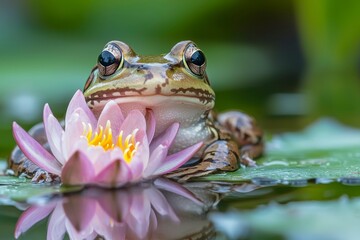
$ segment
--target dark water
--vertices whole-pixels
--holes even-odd
[[[0,239],[13,239],[15,235],[21,234],[20,239],[93,239],[283,239],[356,239],[360,217],[360,202],[357,198],[360,194],[359,179],[346,179],[341,182],[328,182],[324,180],[312,181],[295,181],[285,185],[275,185],[270,181],[264,181],[260,179],[250,183],[226,183],[192,182],[183,185],[167,180],[162,180],[117,190],[108,190],[96,188],[88,188],[76,193],[32,199],[36,204],[15,202],[1,198],[0,215],[1,228]]]

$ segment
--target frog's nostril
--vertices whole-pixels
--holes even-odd
[[[137,66],[137,70],[147,70],[148,68],[149,67],[143,64],[141,64]]]

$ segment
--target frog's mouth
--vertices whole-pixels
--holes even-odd
[[[123,86],[114,88],[102,89],[88,89],[84,94],[89,107],[94,109],[97,108],[101,108],[110,100],[116,101],[119,105],[128,104],[140,104],[149,108],[155,108],[161,106],[167,106],[171,105],[175,108],[184,105],[189,105],[194,108],[208,110],[214,108],[215,99],[215,95],[211,88],[207,89],[207,88],[191,86],[161,87],[161,85],[157,85],[156,87],[143,85],[135,87],[127,86]]]
[[[102,91],[91,94],[85,97],[89,107],[92,108],[102,108],[108,101],[112,100],[118,103],[119,105],[124,104],[139,104],[150,107],[149,108],[161,106],[171,105],[175,107],[179,105],[190,105],[197,108],[212,109],[215,101],[215,97],[212,93],[205,90],[191,88],[187,89],[175,89],[171,90],[171,93],[163,94],[158,93],[154,94],[145,94],[144,92],[147,88],[139,89],[132,89],[128,88],[126,92],[116,91]]]
[[[96,108],[104,106],[107,102],[112,100],[120,104],[128,104],[132,103],[145,105],[151,107],[155,107],[163,105],[169,105],[169,104],[173,105],[184,104],[193,105],[193,107],[199,106],[203,108],[213,107],[214,98],[206,97],[197,97],[178,95],[148,95],[144,96],[143,94],[139,96],[132,96],[110,97],[86,97],[86,101],[90,108]]]

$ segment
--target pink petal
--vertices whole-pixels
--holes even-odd
[[[162,165],[166,158],[168,153],[168,147],[161,145],[158,146],[158,147],[154,149],[155,150],[151,152],[149,162],[147,166],[144,171],[143,176],[144,178],[148,178],[152,176],[154,172],[158,170],[158,168]]]
[[[35,164],[46,171],[58,175],[60,175],[61,170],[61,166],[59,162],[45,149],[36,141],[23,129],[15,122],[13,124],[13,135],[15,140],[19,147],[25,155],[30,160]]]
[[[97,208],[96,217],[93,222],[93,226],[96,226],[96,233],[104,239],[126,239],[126,224],[121,222],[121,216],[119,220],[119,218],[122,214],[121,210],[117,211],[116,206],[122,204],[123,198],[119,198],[114,202],[108,202],[101,206],[102,207],[106,206],[109,210],[109,212],[104,211],[102,208]],[[102,193],[104,193],[104,197],[116,196],[119,191],[112,191],[106,190]],[[104,199],[99,196],[98,201],[102,201]],[[94,237],[90,239],[95,239]],[[115,209],[111,208],[115,207]]]
[[[142,179],[143,172],[146,168],[149,163],[149,149],[145,138],[143,142],[143,144],[139,145],[139,146],[134,155],[132,159],[128,164],[130,169],[131,169],[132,175],[132,181],[134,182],[138,181]]]
[[[95,178],[93,182],[93,183],[98,185],[101,186],[114,188],[112,187],[118,187],[130,182],[130,181],[132,177],[131,172],[129,168],[125,162],[121,160],[115,160],[100,172]]]
[[[88,123],[88,119],[82,119],[87,116],[83,114],[85,112],[81,109],[76,109],[66,123],[65,130],[62,141],[62,153],[65,157],[65,159],[67,159],[77,151],[76,144],[80,140],[84,133],[84,123],[86,124]],[[97,129],[93,129],[94,133]]]
[[[43,116],[43,120],[46,134],[47,138],[51,151],[58,161],[62,164],[64,163],[64,157],[61,151],[61,141],[64,131],[62,127],[58,121],[53,115],[51,110],[48,104],[47,103],[44,107]]]
[[[53,210],[56,204],[52,204],[50,203],[44,206],[36,206],[36,205],[29,208],[21,215],[16,224],[15,230],[15,234],[14,234],[16,239],[23,233],[30,229],[33,225],[37,223],[49,215]]]
[[[151,232],[151,233],[155,231],[157,229],[158,225],[157,217],[155,211],[152,210],[150,216],[150,221],[149,232]]]
[[[194,193],[190,191],[186,188],[179,184],[168,179],[163,178],[159,178],[154,181],[154,184],[157,188],[173,193],[186,198],[192,201],[197,204],[201,205],[205,204],[200,200],[198,199]]]
[[[84,109],[79,108],[75,110],[74,110],[72,114],[69,116],[67,121],[65,124],[65,131],[67,130],[70,125],[74,122],[78,121],[81,123],[85,123],[86,125],[91,124],[92,124],[90,120],[86,114],[84,110]],[[96,126],[97,126],[95,121],[95,124],[91,126],[94,132],[95,131],[97,130]],[[83,130],[83,127],[79,128],[82,130]]]
[[[174,211],[165,197],[159,190],[154,187],[155,188],[147,189],[146,188],[145,193],[148,198],[151,199],[151,204],[154,210],[156,210],[160,215],[164,216],[168,215],[172,220],[178,222],[180,221]]]
[[[154,175],[162,175],[170,172],[175,170],[181,166],[189,160],[201,147],[203,143],[201,142],[200,142],[196,144],[176,153],[171,155],[167,157],[157,171],[154,172]]]
[[[69,220],[67,218],[67,221],[65,221],[65,226],[69,239],[95,239],[96,235],[97,236],[95,232],[94,231],[94,226],[92,226],[92,222],[84,229],[81,231],[77,231]]]
[[[144,136],[146,136],[146,122],[143,114],[138,110],[132,110],[127,116],[122,124],[121,129],[123,132],[123,136],[125,137],[132,133],[135,129],[139,130],[137,134],[136,135],[136,141],[142,141]]]
[[[126,188],[125,190],[121,189],[114,191],[110,191],[106,189],[101,195],[97,200],[102,209],[106,215],[107,215],[115,221],[119,223],[125,220],[130,210],[131,202],[131,200],[129,196],[132,194]]]
[[[124,121],[124,117],[120,108],[116,102],[111,100],[107,103],[106,104],[100,115],[98,122],[98,126],[100,125],[105,128],[107,121],[111,121],[111,127],[113,136],[115,137],[119,135],[121,125]]]
[[[100,222],[98,231],[97,232],[99,235],[104,237],[104,239],[117,239],[122,240],[126,239],[126,231],[127,229],[125,224],[123,223],[115,223],[114,225],[108,224],[104,226],[104,222],[102,222],[102,225]],[[92,239],[96,239],[94,238],[89,238]]]
[[[65,120],[66,124],[69,120],[74,111],[79,108],[83,110],[89,120],[89,122],[93,127],[96,126],[96,119],[94,115],[87,105],[84,97],[82,92],[79,89],[74,95],[71,100],[68,106],[65,118]]]
[[[154,136],[156,124],[155,118],[152,110],[147,109],[145,118],[146,120],[146,127],[147,127],[146,131],[148,140],[148,142],[151,142]]]
[[[121,223],[113,219],[106,213],[100,209],[97,212],[96,217],[96,221],[92,223],[96,226],[96,232],[98,236],[102,236],[102,239],[117,239],[121,240],[126,239],[126,231],[127,229],[125,223]],[[86,238],[89,239],[97,239],[96,237],[94,238]]]
[[[65,215],[63,211],[61,204],[57,205],[53,212],[51,216],[48,224],[47,239],[63,239],[66,232],[65,223]]]
[[[95,170],[96,175],[113,162],[112,157],[111,159],[111,154],[113,154],[113,151],[106,151],[100,146],[94,146],[88,147],[87,145],[86,149],[86,153],[92,163],[93,163]],[[118,159],[119,157],[115,158]]]
[[[93,130],[96,131],[97,129],[96,121],[94,122],[91,120],[84,109],[78,108],[79,109],[75,109],[72,114],[69,118],[69,122],[66,122],[65,129],[66,131],[66,126],[70,124],[68,123],[71,122],[73,118],[73,115],[76,115],[80,122],[85,123],[86,125],[90,124]],[[80,128],[83,129],[83,127]]]
[[[134,194],[132,201],[132,204],[130,210],[131,213],[126,220],[128,223],[130,228],[135,232],[136,236],[140,239],[144,239],[148,232],[150,224],[150,219],[151,207],[149,199],[145,196],[143,192],[142,192],[138,194]]]
[[[92,164],[85,154],[79,151],[76,151],[70,158],[64,166],[61,175],[62,182],[65,184],[72,185],[81,185],[90,183],[90,182],[93,178],[95,174],[95,172],[94,168]]]
[[[96,201],[86,196],[78,195],[74,195],[67,197],[65,201],[63,201],[63,208],[67,218],[71,223],[74,228],[79,232],[84,230],[88,226],[95,214],[96,206]]]
[[[149,146],[146,133],[146,122],[144,117],[141,112],[137,110],[132,110],[128,115],[121,126],[121,130],[123,130],[123,134],[124,138],[130,134],[136,129],[138,129],[135,137],[135,141],[140,143],[138,148],[129,165],[132,172],[132,181],[138,181],[141,177],[142,172],[148,163],[149,157]]]
[[[152,152],[155,148],[159,146],[160,144],[165,146],[170,147],[172,143],[175,138],[179,128],[179,123],[174,123],[169,127],[153,140],[150,144],[150,151]]]

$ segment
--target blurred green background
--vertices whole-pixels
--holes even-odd
[[[189,39],[194,41],[205,52],[208,63],[207,73],[217,94],[216,109],[220,111],[227,109],[241,109],[253,115],[268,132],[276,132],[296,129],[321,116],[333,116],[345,123],[360,127],[360,16],[360,1],[312,0],[291,1],[287,0],[258,1],[244,0],[201,1],[195,0],[169,1],[153,0],[111,1],[1,0],[0,5],[0,86],[0,158],[6,158],[14,144],[11,137],[11,124],[14,120],[27,127],[41,120],[43,104],[48,101],[59,117],[65,113],[67,103],[75,91],[82,88],[104,45],[109,41],[115,39],[128,43],[138,54],[151,55],[166,53],[179,41]]]

